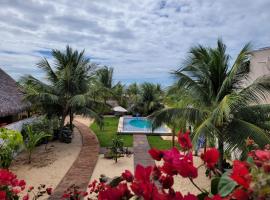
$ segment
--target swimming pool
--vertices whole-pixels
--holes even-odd
[[[130,117],[124,116],[126,117],[120,117],[118,127],[118,133],[123,134],[137,134],[139,133],[144,134],[148,134],[167,135],[171,135],[171,131],[168,127],[164,125],[152,131],[152,125],[151,121],[146,118],[142,117]]]

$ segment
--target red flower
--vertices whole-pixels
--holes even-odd
[[[265,172],[266,173],[270,173],[270,163],[264,163],[263,168]]]
[[[124,174],[123,172],[122,174],[122,178],[128,182],[132,182],[134,178],[132,174],[129,170],[125,170]]]
[[[230,176],[230,177],[240,185],[247,189],[248,189],[251,181],[251,176],[247,167],[247,163],[246,162],[242,162],[238,160],[235,160],[233,163],[233,167],[232,172]]]
[[[174,182],[174,180],[172,176],[168,175],[166,176],[162,176],[160,177],[160,181],[162,185],[163,189],[167,189],[171,188]]]
[[[29,194],[26,194],[23,198],[23,200],[29,200]],[[0,197],[0,199],[1,199],[1,198]]]
[[[190,132],[188,131],[185,133],[181,133],[183,132],[179,131],[178,136],[178,141],[181,147],[185,150],[191,149],[192,148],[192,144],[191,140],[189,136]]]
[[[185,159],[181,159],[183,160],[179,160],[177,164],[175,164],[175,167],[178,172],[182,177],[187,178],[187,177],[190,178],[197,178],[198,174],[198,172],[197,168],[192,165],[194,164],[189,161]]]
[[[135,171],[135,177],[136,181],[143,182],[143,183],[150,182],[150,176],[152,171],[152,167],[150,166],[149,166],[145,168],[142,165],[138,164]]]
[[[216,166],[215,165],[218,161],[219,155],[219,151],[215,148],[210,148],[205,152],[206,153],[201,155],[201,159],[206,163],[208,168],[212,169]]]
[[[163,156],[163,152],[154,148],[153,148],[148,151],[148,152],[154,160],[160,161]]]
[[[248,200],[249,198],[249,196],[247,192],[242,189],[237,189],[233,192],[232,197],[234,197],[235,199],[244,200]]]
[[[189,193],[183,197],[183,200],[198,200],[197,196],[194,195]]]
[[[52,188],[46,188],[46,191],[48,195],[51,195],[52,193]]]
[[[5,200],[6,198],[6,192],[4,191],[0,191],[0,200]]]
[[[33,186],[29,186],[28,190],[29,192],[33,190],[35,188]]]

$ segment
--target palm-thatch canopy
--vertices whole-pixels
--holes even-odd
[[[0,68],[0,117],[6,117],[4,116],[14,115],[26,110],[26,109],[30,107],[30,104],[23,101],[23,93],[20,89],[16,83],[14,79],[13,79],[6,73]]]

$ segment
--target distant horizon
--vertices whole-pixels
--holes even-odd
[[[233,58],[247,42],[251,42],[254,49],[270,47],[270,26],[269,22],[270,16],[270,0],[238,0],[230,2],[223,0],[219,1],[211,0],[200,1],[192,0],[135,0],[125,1],[121,0],[89,1],[79,0],[75,2],[63,1],[42,0],[37,2],[25,1],[0,1],[0,17],[5,20],[0,20],[0,36],[1,40],[0,51],[0,67],[16,80],[25,73],[41,78],[43,73],[34,65],[44,56],[51,61],[50,50],[55,49],[64,50],[67,44],[76,49],[81,50],[85,49],[85,55],[90,58],[92,62],[113,67],[115,72],[114,79],[127,84],[134,82],[148,82],[159,83],[165,86],[171,85],[173,79],[169,72],[178,69],[184,61],[190,48],[198,44],[214,47],[218,38],[222,38],[227,47],[227,52]]]

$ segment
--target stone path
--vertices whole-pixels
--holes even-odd
[[[77,159],[76,159],[71,167],[57,186],[54,190],[52,195],[51,195],[49,199],[52,200],[61,199],[62,196],[64,192],[67,188],[73,184],[80,187],[81,190],[86,191],[87,189],[88,184],[98,159],[99,148],[99,144],[98,140],[95,135],[95,134],[90,131],[89,127],[84,124],[77,121],[74,121],[74,125],[77,127],[81,134],[82,138],[82,147]]]
[[[133,143],[134,161],[134,171],[136,168],[137,164],[140,164],[144,166],[148,166],[156,164],[154,162],[154,161],[148,153],[148,151],[150,148],[146,135],[141,135],[134,134],[133,137]]]

